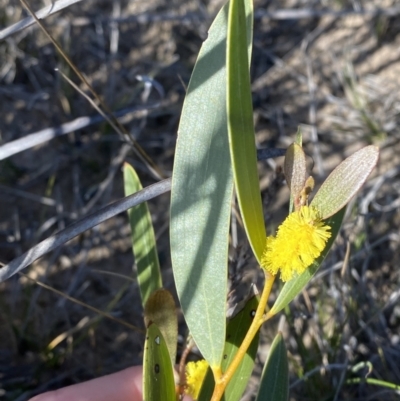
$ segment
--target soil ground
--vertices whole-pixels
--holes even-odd
[[[343,227],[329,258],[307,288],[284,313],[283,329],[291,366],[291,400],[397,400],[399,391],[379,386],[345,383],[348,377],[365,377],[368,368],[349,373],[358,363],[372,363],[371,377],[400,386],[400,236],[400,117],[400,8],[395,0],[343,0],[332,2],[321,0],[256,0],[252,75],[257,147],[288,147],[300,125],[309,166],[318,185],[341,160],[365,145],[375,143],[381,149],[380,163],[349,208]],[[50,31],[114,112],[129,107],[145,107],[145,112],[125,113],[122,122],[128,131],[166,176],[171,176],[178,123],[185,92],[197,54],[212,21],[223,2],[215,0],[149,0],[145,2],[121,0],[85,0],[43,20]],[[5,400],[27,400],[35,394],[110,373],[141,363],[144,334],[132,331],[18,275],[0,285],[0,397]],[[123,196],[122,174],[117,161],[122,158],[135,166],[145,187],[155,180],[131,150],[125,155],[121,139],[108,124],[99,123],[75,131],[0,161],[0,262],[7,263],[42,240],[85,215]],[[54,70],[59,69],[85,90],[41,30],[35,25],[0,41],[0,145],[46,128],[56,127],[80,117],[97,115],[93,107]],[[127,216],[116,216],[44,257],[24,271],[30,277],[143,329],[142,313],[137,284],[109,272],[131,277],[134,264]],[[282,157],[259,164],[262,193],[268,231],[272,232],[288,212],[288,192],[279,173]],[[165,287],[174,292],[168,238],[169,193],[148,203],[153,217]],[[239,244],[244,262],[240,270],[231,268],[232,291],[230,305],[242,300],[252,283],[259,283],[260,273],[242,236]],[[279,320],[266,327],[254,376],[243,400],[252,400],[262,366]],[[27,16],[17,0],[0,0],[0,30]],[[32,3],[36,10],[49,5],[50,1]],[[181,346],[186,332],[181,324]],[[153,83],[148,94],[145,81]],[[307,17],[300,12],[309,9]]]

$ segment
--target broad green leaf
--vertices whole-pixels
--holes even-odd
[[[346,205],[364,183],[377,163],[379,155],[379,148],[373,145],[371,145],[361,149],[346,159],[336,167],[324,182],[314,197],[310,205],[316,207],[320,212],[323,219],[331,216]]]
[[[170,231],[172,264],[176,286],[185,319],[193,338],[204,357],[212,365],[218,365],[222,356],[225,334],[225,304],[227,288],[226,277],[230,207],[232,192],[232,181],[226,130],[225,95],[225,63],[226,7],[217,16],[201,49],[190,81],[182,112],[179,128],[173,171],[171,197],[171,222]]]
[[[133,252],[137,269],[139,287],[143,306],[145,305],[151,293],[157,289],[162,287],[162,281],[152,220],[148,208],[147,203],[143,203],[128,210],[128,214],[131,228],[132,236]],[[125,195],[128,196],[142,189],[142,185],[136,172],[131,165],[125,163],[123,168]]]
[[[249,62],[247,36],[246,32],[247,28],[244,0],[230,0],[227,46],[227,101],[228,129],[230,141],[230,147],[236,193],[246,233],[256,258],[260,262],[265,245],[266,234],[263,215],[257,167],[257,159],[253,121],[253,112],[249,68]]]
[[[182,112],[179,128],[173,171],[171,197],[171,219],[170,232],[172,264],[176,287],[186,322],[196,344],[204,357],[211,366],[219,366],[222,356],[225,340],[227,281],[227,271],[230,215],[233,186],[227,129],[226,104],[226,41],[228,6],[224,6],[210,28],[207,40],[202,45],[189,85]]]
[[[346,208],[345,207],[324,222],[331,227],[331,237],[327,242],[325,249],[312,265],[305,270],[302,274],[286,282],[279,294],[277,299],[268,314],[272,316],[276,314],[290,303],[302,290],[314,275],[319,268],[329,251],[334,242],[339,231],[342,223]]]
[[[176,401],[175,384],[172,364],[166,343],[161,332],[158,328],[155,323],[151,323],[147,328],[143,363],[143,401]]]
[[[253,320],[253,317],[257,308],[259,300],[259,296],[255,296],[247,301],[243,309],[235,315],[232,319],[228,321],[226,342],[224,350],[224,355],[222,363],[222,371],[225,371],[232,361],[246,334]],[[222,401],[236,401],[240,399],[249,381],[253,369],[258,347],[259,339],[258,333],[253,340],[246,354],[226,389]],[[215,384],[211,370],[209,369],[202,386],[198,401],[209,401],[212,395]]]
[[[178,326],[176,308],[174,300],[171,294],[168,290],[162,288],[157,290],[151,294],[146,303],[144,312],[144,316],[146,327],[148,327],[151,323],[155,323],[163,335],[170,355],[172,365],[176,364],[176,355],[178,331]]]
[[[266,363],[263,370],[259,389],[256,401],[287,401],[289,398],[289,378],[287,354],[282,334],[279,332],[272,343]]]

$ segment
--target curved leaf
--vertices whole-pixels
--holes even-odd
[[[343,220],[346,208],[344,208],[324,222],[331,227],[331,237],[328,241],[324,250],[311,266],[306,269],[302,274],[285,283],[268,315],[272,316],[276,314],[290,303],[302,290],[311,279],[319,268],[329,251],[334,242],[339,231]]]
[[[284,164],[284,172],[288,187],[289,187],[291,195],[295,200],[299,195],[304,186],[306,179],[306,161],[305,154],[301,146],[293,142],[288,148],[286,152]]]
[[[289,398],[289,378],[287,354],[282,334],[279,332],[272,343],[266,363],[264,367],[261,379],[260,386],[256,400],[257,401],[287,401]]]
[[[161,332],[156,325],[157,324],[151,323],[147,329],[144,353],[143,366],[143,401],[176,401],[175,384],[173,370],[167,346]]]
[[[373,145],[370,145],[359,150],[346,159],[336,167],[324,182],[314,197],[310,205],[316,207],[320,212],[323,219],[330,217],[347,204],[364,183],[377,163],[379,155],[379,148]]]
[[[266,234],[261,199],[257,166],[257,156],[253,120],[253,112],[250,82],[247,34],[248,25],[246,21],[245,5],[243,0],[231,0],[230,5],[227,44],[227,101],[228,129],[230,141],[230,147],[236,193],[246,233],[253,251],[259,263],[265,246]]]
[[[137,268],[138,282],[143,306],[145,305],[151,293],[157,289],[162,287],[162,281],[153,226],[151,216],[148,208],[147,203],[143,203],[128,210],[129,221],[131,226],[132,248]],[[142,186],[139,178],[133,167],[126,162],[123,168],[125,196],[127,196],[142,190]]]

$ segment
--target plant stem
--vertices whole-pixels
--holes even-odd
[[[265,271],[265,281],[264,286],[256,312],[252,323],[244,339],[231,363],[225,372],[216,383],[211,401],[220,401],[227,386],[239,366],[251,343],[264,321],[263,314],[264,316],[266,305],[276,276],[274,276]]]

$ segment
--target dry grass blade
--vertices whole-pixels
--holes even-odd
[[[367,16],[395,16],[400,14],[400,6],[393,6],[395,7],[365,9],[359,10],[348,10],[340,11],[325,9],[327,10],[315,10],[311,8],[304,9],[290,9],[278,10],[269,12],[261,9],[255,11],[255,18],[266,18],[276,20],[293,20],[322,17],[326,16],[341,17],[354,16],[358,15]]]
[[[12,261],[0,270],[0,282],[4,281],[20,271],[42,256],[51,251],[64,244],[73,238],[112,217],[127,210],[132,207],[169,191],[171,187],[171,179],[166,179],[142,190],[134,194],[119,200],[104,208],[76,222],[65,229],[39,243],[23,254]]]
[[[79,331],[88,326],[91,322],[95,320],[96,318],[91,319],[87,316],[86,316],[80,320],[75,326],[66,331],[65,331],[52,340],[47,347],[50,351],[51,350],[55,348],[63,341],[73,334]]]
[[[0,184],[0,189],[2,193],[12,195],[10,196],[21,197],[27,199],[31,201],[40,203],[44,205],[52,207],[56,207],[57,205],[56,201],[55,200],[48,197],[35,195],[26,191],[23,191],[16,188],[11,188],[4,185]]]
[[[53,2],[49,5],[36,12],[37,18],[42,19],[54,14],[82,0],[58,0],[60,1]],[[0,31],[0,40],[3,40],[12,35],[34,24],[36,20],[31,16],[21,20],[14,24]]]
[[[14,155],[42,144],[55,138],[90,126],[105,121],[106,117],[103,115],[98,115],[94,116],[86,116],[77,118],[69,122],[56,127],[47,128],[7,143],[1,146],[0,147],[0,160],[6,159]],[[159,102],[152,105],[142,106],[136,106],[122,109],[114,113],[116,118],[122,117],[132,113],[142,114],[142,113],[160,106]]]

